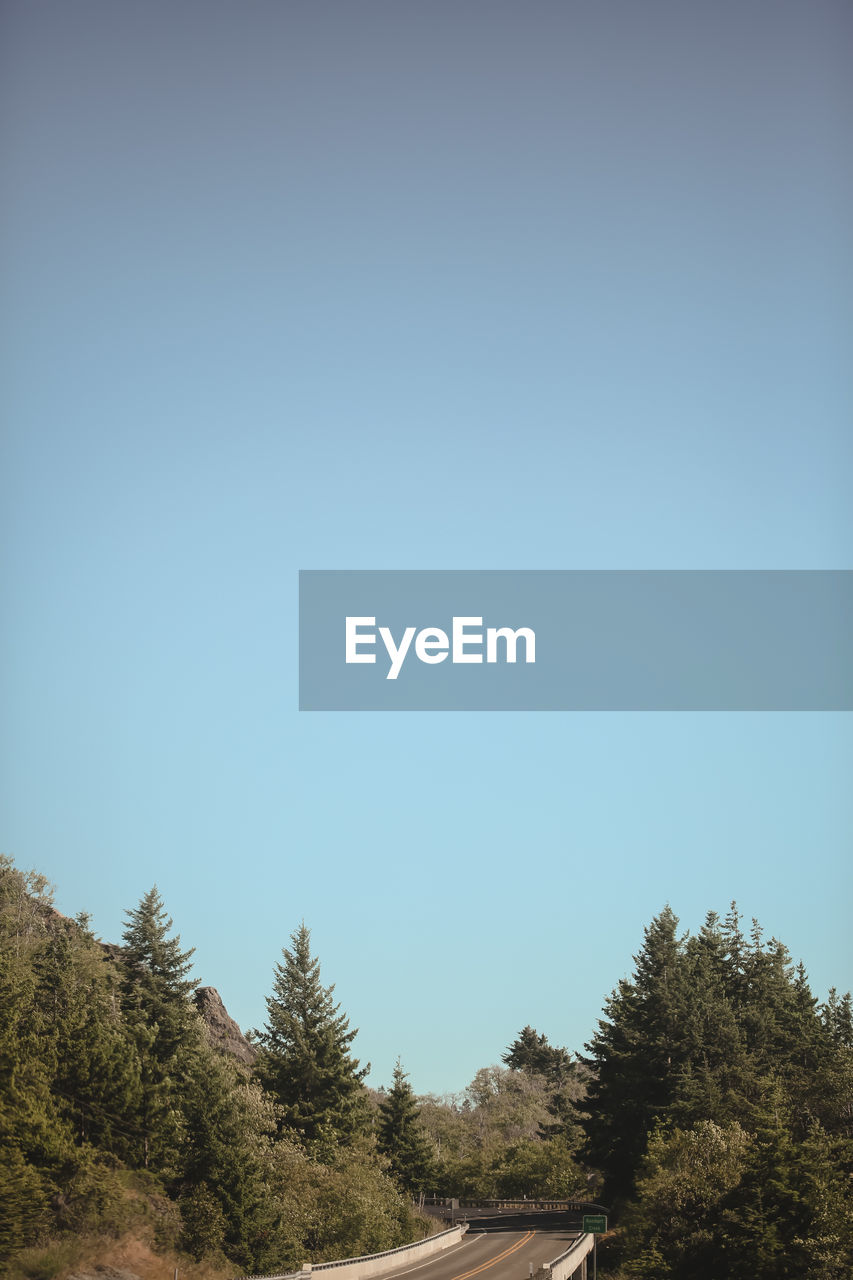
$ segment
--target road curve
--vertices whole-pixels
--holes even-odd
[[[489,1280],[527,1280],[531,1272],[557,1257],[578,1234],[573,1230],[539,1229],[532,1225],[524,1230],[479,1230],[473,1224],[460,1243],[425,1261],[405,1266],[387,1275],[383,1280]]]

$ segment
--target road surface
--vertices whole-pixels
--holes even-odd
[[[534,1272],[563,1253],[577,1236],[577,1230],[555,1226],[553,1222],[531,1223],[519,1228],[517,1217],[514,1222],[487,1226],[473,1222],[460,1243],[420,1263],[404,1266],[387,1276],[384,1280],[526,1280]]]

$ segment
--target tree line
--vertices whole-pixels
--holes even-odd
[[[632,976],[621,981],[608,999],[584,1061],[590,1075],[582,1116],[585,1155],[603,1173],[603,1193],[619,1211],[624,1275],[668,1280],[785,1280],[806,1275],[823,1280],[843,1280],[853,1274],[853,1019],[850,995],[831,990],[822,1005],[812,993],[802,964],[794,965],[786,947],[775,938],[765,939],[756,920],[746,936],[735,904],[723,920],[710,911],[697,935],[679,934],[677,918],[668,907],[646,928]]]
[[[192,998],[197,982],[190,977],[192,950],[184,950],[155,887],[128,914],[121,947],[98,944],[84,915],[73,922],[55,913],[45,877],[18,869],[6,858],[0,859],[0,1262],[41,1241],[68,1235],[137,1233],[158,1247],[256,1272],[394,1247],[423,1235],[429,1226],[414,1210],[407,1186],[392,1166],[394,1109],[405,1080],[378,1106],[363,1085],[364,1071],[348,1051],[355,1035],[322,981],[305,926],[298,928],[278,968],[254,1067],[246,1067],[213,1047]]]
[[[559,1197],[605,1199],[616,1225],[613,1275],[671,1280],[780,1280],[805,1274],[824,1280],[845,1280],[853,1271],[853,1025],[850,996],[831,991],[822,1005],[781,942],[764,938],[756,922],[746,937],[734,905],[723,921],[711,912],[697,935],[682,934],[669,907],[648,925],[632,971],[607,998],[596,1032],[580,1055],[553,1044],[529,1025],[460,1095],[416,1097],[399,1059],[388,1089],[371,1090],[353,1050],[356,1034],[323,978],[304,923],[295,930],[274,971],[264,1027],[254,1034],[255,1061],[246,1065],[215,1049],[193,1001],[192,949],[184,949],[155,887],[128,913],[121,947],[99,944],[85,915],[69,921],[54,911],[46,879],[0,858],[0,1259],[22,1258],[27,1248],[52,1239],[136,1233],[157,1247],[244,1271],[263,1271],[395,1247],[429,1230],[415,1203],[426,1194],[474,1198]]]

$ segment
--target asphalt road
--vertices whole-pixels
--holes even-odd
[[[390,1274],[388,1280],[406,1279],[421,1280],[527,1280],[532,1265],[533,1271],[560,1255],[577,1235],[576,1231],[543,1224],[532,1223],[524,1229],[519,1229],[515,1223],[483,1230],[473,1223],[460,1243],[423,1262],[405,1267]]]

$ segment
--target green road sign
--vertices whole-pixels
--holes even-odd
[[[606,1232],[607,1228],[607,1220],[606,1215],[584,1215],[582,1221],[582,1227],[583,1233],[598,1234]]]

